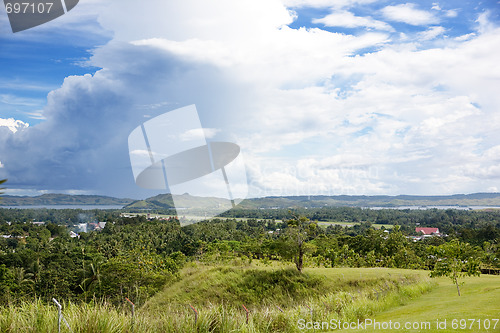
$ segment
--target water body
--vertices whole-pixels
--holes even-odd
[[[449,209],[464,210],[472,210],[495,209],[500,209],[500,207],[498,206],[399,206],[395,207],[362,207],[364,208],[376,210],[388,209],[409,210],[427,210],[434,209],[445,210]]]
[[[93,210],[97,209],[101,210],[112,210],[110,209],[117,210],[124,208],[122,205],[24,205],[22,206],[0,206],[0,209],[70,209]]]
[[[120,205],[23,205],[21,206],[0,206],[0,209],[70,209],[93,210],[97,209],[102,210],[119,210],[124,207]],[[424,210],[437,209],[444,210],[448,209],[467,210],[499,209],[500,209],[500,206],[396,206],[392,207],[360,207],[364,209],[380,210],[384,209],[413,210]]]

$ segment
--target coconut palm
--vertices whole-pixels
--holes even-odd
[[[2,179],[4,180],[0,180],[0,185],[6,182],[8,180],[6,179]],[[3,190],[5,188],[0,188],[0,190]],[[0,192],[0,194],[3,194],[3,192]],[[1,201],[1,196],[0,199]]]
[[[96,293],[96,289],[97,287],[100,294],[101,288],[101,282],[100,261],[94,260],[90,265],[90,269],[89,274],[85,273],[86,279],[85,277],[79,286],[85,294],[86,299],[87,293],[92,291],[94,296]]]
[[[34,274],[30,273],[27,273],[23,267],[16,267],[12,269],[12,273],[14,278],[14,280],[18,287],[22,292],[26,292],[28,294],[32,292],[35,284],[32,278]]]

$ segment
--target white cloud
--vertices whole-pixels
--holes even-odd
[[[457,41],[461,42],[469,40],[472,38],[474,38],[476,35],[476,33],[470,33],[463,35],[453,38]]]
[[[366,33],[360,36],[356,36],[333,33],[319,29],[302,29],[296,30],[285,27],[280,29],[274,29],[251,42],[238,40],[231,43],[196,40],[189,39],[184,42],[176,42],[164,39],[155,38],[133,42],[134,45],[163,50],[187,60],[215,65],[231,71],[233,76],[239,80],[267,85],[278,86],[282,84],[297,84],[304,86],[328,78],[345,56],[349,56],[361,49],[382,45],[388,41],[387,33]]]
[[[451,10],[446,10],[445,12],[445,16],[450,18],[454,18],[458,16],[458,11],[453,9]]]
[[[444,27],[440,26],[434,26],[432,27],[431,27],[425,31],[418,33],[419,38],[422,40],[430,40],[434,39],[439,36],[443,34],[446,30]]]
[[[320,23],[330,27],[336,26],[339,27],[355,28],[360,27],[372,28],[377,30],[392,31],[394,30],[390,25],[382,21],[376,20],[370,17],[364,17],[356,16],[352,13],[348,11],[336,11],[322,18],[318,19],[313,19],[312,23]]]
[[[439,23],[439,19],[432,13],[427,11],[416,8],[416,4],[412,3],[407,3],[405,4],[393,5],[384,7],[381,11],[382,13],[388,20],[405,23],[416,26],[424,25],[433,24]]]
[[[134,150],[130,151],[130,154],[135,156],[142,157],[150,157],[150,152],[148,150],[144,150],[136,149],[138,150]]]
[[[379,0],[282,0],[283,4],[288,7],[297,8],[303,7],[326,8],[346,8],[351,7],[358,4],[368,4],[373,3]]]
[[[440,3],[434,3],[433,2],[432,7],[431,9],[440,11],[442,9],[439,4]]]
[[[243,0],[239,1],[225,0],[204,1],[194,0],[185,0],[181,2],[174,2],[158,0],[150,0],[147,6],[134,0],[114,0],[109,2],[107,9],[102,11],[98,21],[107,29],[114,31],[114,40],[128,41],[153,38],[164,38],[174,41],[182,41],[190,39],[235,41],[233,40],[249,40],[292,22],[294,16],[277,0]]]
[[[186,131],[188,132],[182,133],[179,137],[180,141],[188,141],[199,140],[203,140],[205,139],[205,135],[203,129],[201,128],[197,129],[193,129]]]
[[[439,4],[440,3],[434,3],[431,5],[433,5],[431,9],[434,10],[443,12],[445,17],[452,18],[454,18],[458,16],[458,14],[459,10],[457,9],[443,10]]]
[[[481,33],[486,33],[495,30],[499,26],[493,22],[490,18],[491,13],[488,9],[478,16],[478,18],[476,21],[477,25],[477,30]]]
[[[387,33],[348,35],[316,29],[292,29],[283,25],[292,20],[293,15],[277,1],[217,1],[212,9],[204,1],[173,5],[168,2],[154,1],[150,7],[137,6],[137,2],[115,0],[107,5],[99,21],[114,32],[117,39],[93,51],[92,65],[103,68],[94,75],[68,77],[59,89],[53,91],[43,112],[47,121],[22,131],[0,130],[0,149],[4,172],[10,172],[9,183],[48,189],[103,190],[108,194],[122,196],[146,196],[152,193],[137,190],[130,168],[127,137],[143,120],[186,105],[196,104],[206,135],[240,144],[251,175],[252,195],[291,194],[438,194],[458,192],[476,192],[500,185],[497,166],[500,95],[496,91],[500,83],[500,69],[496,56],[500,51],[500,34],[485,16],[480,18],[483,29],[463,40],[443,41],[443,46],[426,49],[410,36],[400,44],[391,41]],[[410,4],[396,8],[395,20],[415,24],[435,24],[436,18]],[[442,27],[433,26],[419,37],[428,38],[442,34]]]
[[[221,130],[220,129],[212,128],[203,128],[204,134],[207,139],[211,139],[215,137]]]
[[[202,140],[213,138],[220,131],[219,129],[209,128],[200,128],[198,129],[192,129],[180,135],[179,139],[182,141],[191,141],[199,139],[204,139]]]
[[[5,127],[9,129],[12,133],[15,133],[21,130],[25,129],[29,127],[29,123],[26,123],[22,121],[13,119],[13,118],[4,119],[0,118],[0,127]]]

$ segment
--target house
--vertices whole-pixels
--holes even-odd
[[[78,224],[79,231],[82,232],[87,232],[87,223],[82,223]]]
[[[45,225],[45,222],[35,221],[30,222],[34,225],[42,226]]]
[[[426,235],[434,235],[439,236],[440,234],[439,229],[437,228],[419,227],[416,227],[415,231],[417,232],[415,233]]]

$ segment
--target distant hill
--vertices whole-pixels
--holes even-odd
[[[430,206],[500,206],[500,193],[476,193],[474,194],[461,194],[446,196],[413,196],[409,195],[387,196],[351,196],[347,195],[331,196],[282,196],[246,199],[237,206],[242,209],[283,208],[309,208],[330,206],[369,207]],[[13,196],[5,195],[0,202],[0,206],[39,206],[62,205],[121,205],[128,209],[174,209],[172,194],[162,194],[143,200],[123,199],[104,196],[86,195],[44,194],[44,195],[32,197],[28,196]],[[180,207],[191,207],[194,201],[199,208],[210,208],[228,204],[230,202],[226,199],[211,197],[197,197],[187,194],[175,197]]]
[[[246,199],[237,206],[242,209],[283,208],[309,208],[331,206],[370,207],[389,207],[412,206],[500,206],[500,193],[476,193],[474,194],[461,194],[446,196],[413,196],[409,195],[389,196],[351,196],[347,195],[331,196],[284,196]],[[131,203],[123,208],[156,209],[167,209],[174,208],[171,194],[164,194],[143,200],[139,200]],[[190,203],[195,199],[198,204],[201,202],[203,207],[208,208],[216,206],[220,204],[227,204],[228,200],[224,199],[207,197],[207,198],[194,197],[187,194],[178,197],[181,203],[186,203],[180,206],[190,207]]]
[[[198,208],[207,209],[218,207],[221,205],[230,206],[230,201],[222,198],[208,197],[200,197],[192,196],[188,194],[176,195],[175,197],[179,207],[178,208],[197,206]],[[138,209],[173,209],[175,208],[171,194],[162,194],[143,200],[134,201],[123,208]]]
[[[500,206],[500,193],[477,193],[473,194],[461,194],[446,196],[413,196],[409,195],[387,196],[351,196],[347,195],[331,196],[295,196],[273,197],[250,199],[244,200],[240,205],[241,208],[283,208],[296,207],[307,208],[331,206],[372,207],[390,207],[413,206]]]
[[[133,199],[122,199],[105,196],[91,195],[77,195],[55,194],[45,194],[38,196],[17,196],[3,195],[0,201],[0,206],[40,206],[63,205],[120,205],[124,206],[134,201]]]

